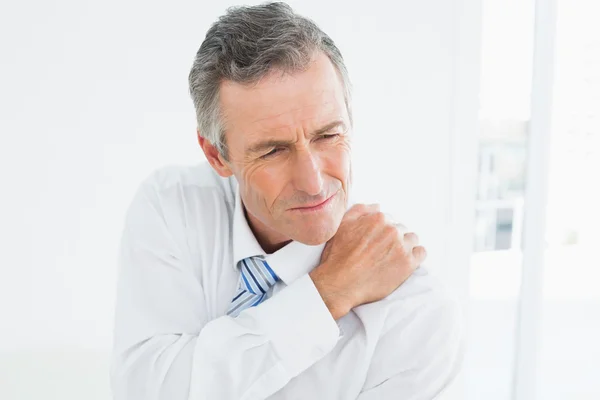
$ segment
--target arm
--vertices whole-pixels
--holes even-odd
[[[209,321],[205,305],[203,288],[198,277],[194,275],[187,253],[181,248],[168,228],[169,222],[161,210],[160,203],[152,186],[145,184],[138,190],[128,210],[119,251],[119,267],[113,351],[111,362],[111,386],[115,400],[263,399],[280,389],[291,379],[320,359],[334,347],[338,339],[339,329],[310,277],[305,275],[279,292],[276,296],[255,307],[245,310],[236,318],[224,316]]]
[[[461,313],[455,301],[445,298],[434,298],[432,302],[416,309],[402,321],[391,327],[379,340],[363,390],[357,400],[435,400],[452,381],[459,371],[463,355],[463,338]]]

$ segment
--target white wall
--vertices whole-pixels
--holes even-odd
[[[111,344],[117,245],[126,206],[140,180],[156,167],[169,163],[194,163],[203,157],[196,141],[193,108],[187,93],[187,71],[210,23],[224,11],[229,2],[200,1],[142,2],[64,0],[51,2],[14,2],[0,13],[0,172],[3,185],[0,212],[0,235],[3,258],[0,269],[0,399],[108,399],[108,354]],[[314,19],[336,42],[345,56],[354,86],[355,140],[354,161],[356,188],[364,200],[377,201],[420,235],[430,253],[428,263],[465,297],[470,234],[468,225],[470,162],[474,160],[469,143],[462,148],[458,138],[473,139],[477,113],[479,7],[476,0],[370,1],[321,1],[290,2],[296,10]]]

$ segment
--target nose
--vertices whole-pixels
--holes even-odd
[[[315,196],[320,194],[323,188],[323,181],[321,173],[319,159],[307,149],[296,153],[296,159],[293,166],[294,182],[295,188],[304,192],[311,196]]]

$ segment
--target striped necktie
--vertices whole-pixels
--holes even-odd
[[[272,269],[262,257],[249,257],[240,261],[238,265],[241,271],[241,275],[238,290],[231,303],[226,314],[235,317],[244,309],[258,305],[265,299],[267,292],[279,279]]]

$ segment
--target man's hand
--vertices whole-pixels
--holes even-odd
[[[418,238],[415,233],[409,232],[401,224],[395,224],[379,211],[379,205],[356,204],[348,210],[344,216],[337,232],[327,243],[322,253],[320,265],[309,273],[325,303],[336,320],[349,312],[353,307],[382,299],[399,287],[426,258],[426,250],[418,244]]]

